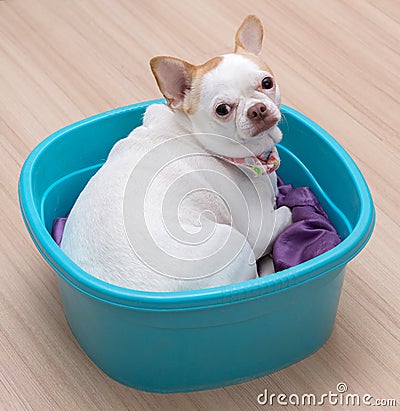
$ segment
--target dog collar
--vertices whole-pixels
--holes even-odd
[[[222,156],[221,158],[226,161],[244,170],[250,170],[254,176],[258,177],[264,175],[269,174],[277,170],[280,164],[280,157],[275,146],[271,151],[267,151],[262,154],[258,156],[252,156],[241,158],[237,158]]]

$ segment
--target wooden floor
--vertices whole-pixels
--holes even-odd
[[[338,382],[346,382],[350,392],[386,399],[395,398],[400,404],[400,343],[399,318],[400,296],[400,231],[399,227],[400,131],[400,2],[396,0],[300,0],[242,2],[235,0],[214,1],[60,0],[2,0],[0,4],[0,112],[1,158],[0,351],[0,410],[222,410],[297,409],[289,406],[266,407],[257,404],[257,395],[267,389],[273,393],[335,393]],[[21,167],[29,152],[46,136],[69,123],[112,108],[160,97],[147,64],[153,55],[173,55],[198,63],[232,49],[234,34],[242,19],[249,13],[256,13],[265,24],[266,38],[263,54],[280,81],[284,102],[303,112],[329,131],[354,158],[369,183],[377,210],[377,225],[372,239],[363,251],[348,267],[334,332],[324,347],[308,359],[272,375],[239,385],[205,392],[174,395],[154,395],[125,387],[108,378],[91,363],[74,340],[65,321],[54,272],[46,265],[28,235],[18,209],[17,183]],[[346,409],[327,404],[323,409]]]

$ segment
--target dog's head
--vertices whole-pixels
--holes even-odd
[[[235,149],[229,150],[229,142],[236,143],[257,151],[260,146],[270,148],[280,137],[280,133],[271,133],[281,118],[280,109],[280,94],[278,85],[272,71],[258,56],[261,50],[263,37],[263,28],[259,19],[251,14],[243,22],[236,33],[234,53],[224,55],[213,58],[200,66],[196,66],[180,59],[162,56],[153,58],[150,64],[158,85],[170,108],[184,112],[190,120],[193,132],[226,136],[225,142],[208,139],[209,148],[218,154],[225,155],[244,155]]]

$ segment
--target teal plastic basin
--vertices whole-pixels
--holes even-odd
[[[281,107],[285,117],[281,127],[285,138],[279,148],[282,162],[279,173],[283,180],[297,186],[309,186],[319,199],[343,240],[338,246],[322,255],[292,268],[261,278],[217,288],[173,293],[144,292],[121,288],[96,279],[75,265],[54,242],[50,234],[53,218],[66,215],[89,179],[102,165],[113,145],[141,123],[144,110],[152,101],[112,110],[73,124],[51,135],[34,149],[23,166],[19,183],[19,200],[24,221],[37,248],[56,273],[67,321],[77,341],[94,363],[115,380],[132,387],[151,392],[178,392],[208,389],[241,382],[274,372],[307,357],[321,347],[332,333],[346,265],[366,244],[373,230],[375,216],[373,204],[367,184],[354,162],[341,146],[324,130],[300,113],[288,107]]]

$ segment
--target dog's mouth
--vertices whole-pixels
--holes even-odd
[[[252,124],[248,130],[247,137],[245,138],[248,142],[257,140],[265,138],[268,134],[271,129],[277,126],[281,118],[280,114],[279,116],[270,117]]]
[[[271,109],[267,112],[263,112],[259,115],[250,118],[248,114],[244,120],[242,116],[237,123],[237,129],[240,136],[240,140],[245,144],[268,138],[269,134],[273,128],[277,127],[281,119],[281,114],[279,109],[273,110]]]
[[[250,138],[255,139],[253,138],[263,137],[264,134],[279,123],[280,119],[280,117],[275,116],[272,118],[267,118],[263,120],[261,120],[256,123],[252,125],[250,133]]]

